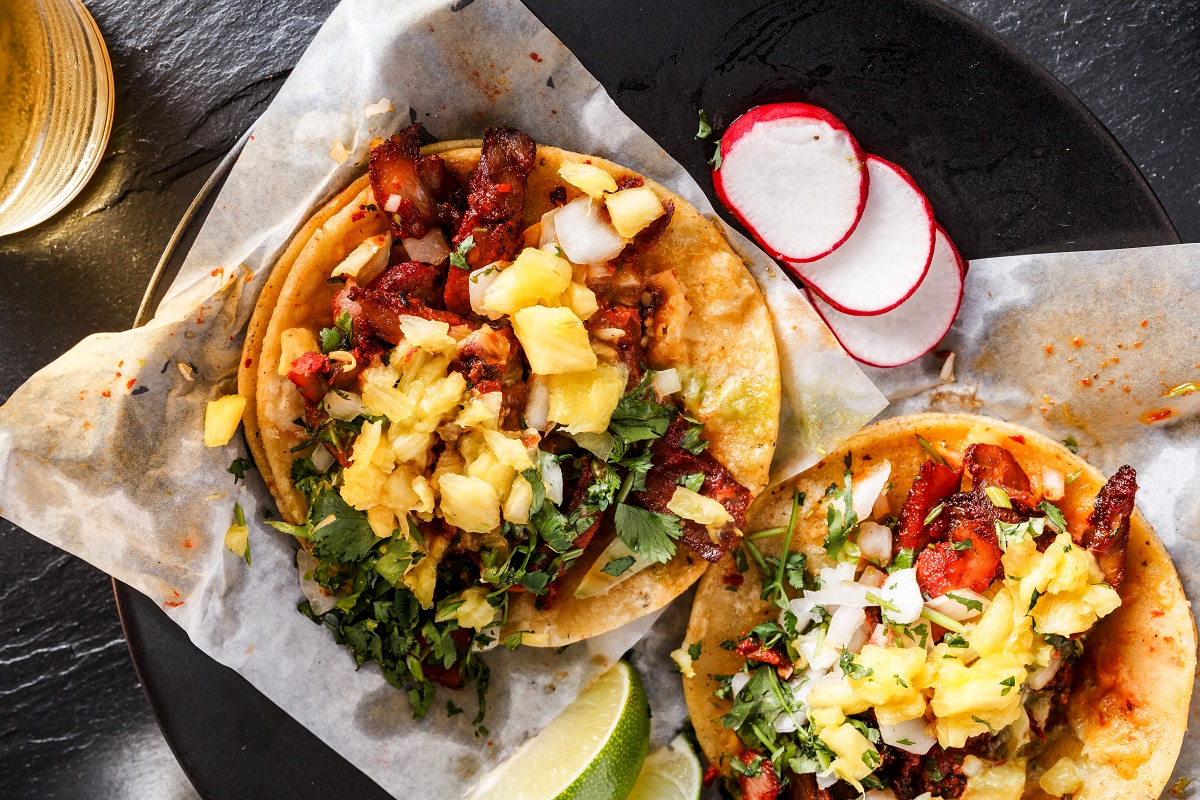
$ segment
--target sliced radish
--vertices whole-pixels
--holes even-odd
[[[713,170],[714,187],[722,201],[773,257],[796,262],[812,261],[833,252],[848,239],[865,211],[870,177],[864,163],[864,153],[844,125],[828,111],[804,103],[781,103],[755,107],[734,121],[721,139],[721,165]]]
[[[873,316],[853,316],[837,311],[811,291],[808,298],[842,345],[854,358],[868,365],[879,367],[895,367],[912,361],[928,352],[941,340],[952,324],[961,303],[963,287],[962,261],[952,242],[939,226],[936,231],[936,245],[928,273],[912,296],[901,305],[885,313]]]
[[[927,272],[933,252],[935,223],[930,205],[908,174],[902,168],[870,154],[867,158],[867,170],[870,176],[870,191],[861,221],[845,244],[819,261],[787,265],[789,269],[832,306],[843,313],[855,315],[875,315],[896,307],[913,294]]]

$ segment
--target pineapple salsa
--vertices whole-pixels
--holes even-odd
[[[674,211],[637,178],[618,184],[608,172],[586,163],[565,163],[552,194],[556,207],[527,229],[522,224],[523,197],[537,151],[531,139],[518,131],[489,128],[468,186],[462,187],[437,156],[419,156],[420,128],[414,125],[372,149],[370,171],[375,203],[389,214],[392,230],[359,246],[332,272],[334,324],[317,332],[297,327],[282,332],[279,374],[286,374],[304,400],[304,441],[294,449],[291,482],[308,500],[308,516],[301,524],[271,523],[301,541],[298,559],[308,599],[300,609],[350,649],[358,663],[377,662],[390,683],[407,692],[416,717],[428,711],[437,684],[457,689],[474,682],[483,714],[488,672],[478,653],[496,645],[538,644],[530,631],[503,631],[510,599],[519,592],[536,595],[539,609],[554,605],[567,569],[587,570],[576,596],[599,594],[641,570],[672,559],[680,543],[715,561],[736,541],[750,495],[708,451],[703,424],[682,411],[682,374],[689,367],[681,333],[690,309],[674,270],[643,276],[639,258],[664,232]],[[616,532],[603,552],[581,559],[594,537]]]
[[[788,529],[766,533],[784,536],[783,559],[764,557],[751,533],[734,554],[742,573],[754,563],[763,576],[762,596],[776,612],[775,617],[721,646],[745,657],[740,672],[719,677],[717,696],[733,703],[720,722],[736,733],[742,748],[729,766],[745,800],[773,800],[790,784],[794,797],[827,797],[866,793],[869,798],[981,798],[1018,800],[1025,789],[1027,768],[1049,726],[1060,720],[1070,691],[1072,663],[1083,653],[1083,634],[1120,605],[1118,593],[1137,480],[1131,468],[1123,466],[1099,493],[1085,530],[1071,533],[1061,507],[1063,479],[1047,473],[1032,482],[1008,450],[998,444],[974,443],[953,467],[940,452],[920,468],[898,516],[890,517],[886,494],[891,465],[877,462],[854,479],[848,454],[843,486],[831,485],[811,513],[823,504],[827,530],[823,551],[834,563],[811,574],[805,554],[788,550],[805,498],[795,495]],[[1070,757],[1040,766],[1039,786],[1051,796],[1067,796],[1078,789],[1082,778]]]

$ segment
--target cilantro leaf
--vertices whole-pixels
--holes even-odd
[[[643,560],[665,563],[675,554],[674,540],[682,536],[682,522],[673,515],[654,512],[624,503],[617,503],[614,521],[616,533],[629,548]]]
[[[1046,518],[1032,518],[1019,523],[1005,523],[999,520],[995,522],[996,536],[1001,549],[1006,552],[1009,545],[1023,540],[1027,538],[1036,538],[1043,534]]]
[[[700,658],[702,650],[702,642],[697,642],[687,647],[687,652],[690,658],[694,660]]]
[[[1072,435],[1061,441],[1063,444],[1070,452],[1077,454],[1079,450],[1079,445],[1075,437]]]
[[[334,327],[321,329],[319,336],[321,349],[323,353],[327,354],[334,351],[350,349],[353,336],[353,324],[352,319],[348,312],[343,311],[336,318]]]
[[[721,144],[718,140],[713,154],[708,163],[712,166],[714,170],[718,170],[721,168],[723,159],[722,160]]]
[[[955,601],[969,610],[980,611],[983,609],[981,601],[968,598],[949,592],[945,592],[946,597]]]
[[[310,511],[310,520],[313,525],[312,536],[314,543],[314,554],[319,558],[330,558],[343,562],[356,562],[363,559],[379,540],[368,523],[366,513],[349,506],[336,491],[326,491],[317,497]]]
[[[680,444],[681,447],[694,455],[698,455],[706,450],[710,443],[708,440],[701,438],[703,431],[703,424],[696,422],[691,422],[690,426],[681,439]]]
[[[694,138],[701,139],[706,139],[710,137],[713,131],[705,113],[704,109],[699,109],[699,123],[697,132]]]
[[[600,571],[606,574],[615,577],[620,576],[631,567],[636,560],[634,556],[625,556],[613,560],[607,563]]]
[[[691,473],[681,476],[676,482],[677,484],[695,492],[699,492],[703,485],[705,477],[704,473]]]
[[[469,270],[470,266],[465,256],[475,247],[474,237],[472,233],[462,241],[450,256],[450,264],[454,267],[464,270]]]
[[[839,660],[839,664],[843,672],[849,677],[853,679],[864,679],[873,675],[873,669],[864,667],[856,662],[854,654],[850,652],[847,648],[842,648]]]
[[[850,534],[857,529],[859,521],[856,513],[853,508],[852,485],[851,473],[847,472],[844,477],[844,489],[835,489],[829,493],[830,498],[827,508],[827,534],[824,541],[825,553],[835,558],[845,545]]]
[[[503,637],[503,641],[507,650],[514,651],[521,644],[524,634],[528,633],[532,633],[532,631],[520,630]]]
[[[654,398],[650,385],[653,372],[648,370],[638,385],[621,397],[610,419],[609,430],[614,436],[612,459],[618,460],[623,457],[630,444],[641,441],[652,441],[664,435],[677,412],[673,406],[660,403]]]
[[[254,469],[254,463],[248,459],[239,457],[234,460],[227,469],[228,473],[233,475],[235,484],[240,480],[244,480],[246,469]]]
[[[1062,511],[1055,505],[1047,500],[1043,500],[1038,507],[1045,513],[1046,518],[1055,529],[1060,533],[1067,532],[1067,525]]]

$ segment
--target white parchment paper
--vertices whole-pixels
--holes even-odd
[[[204,449],[201,435],[206,401],[233,390],[243,333],[267,269],[293,232],[320,203],[364,171],[370,141],[418,119],[439,139],[478,137],[488,124],[519,126],[541,142],[613,159],[662,182],[711,215],[703,193],[683,170],[621,112],[582,65],[517,0],[438,1],[345,0],[329,18],[255,129],[154,320],[142,329],[90,337],[25,383],[0,410],[0,515],[128,583],[160,603],[203,651],[232,668],[397,797],[452,798],[556,714],[583,686],[645,634],[652,617],[561,653],[527,648],[487,655],[493,670],[485,734],[472,725],[473,696],[453,696],[468,712],[448,718],[442,694],[424,721],[413,723],[406,699],[370,665],[355,673],[350,655],[294,609],[300,600],[291,542],[260,523],[273,504],[255,473],[237,485],[225,468],[245,451],[239,439],[220,449]],[[757,248],[730,231],[731,241],[745,253],[774,313],[785,381],[784,431],[773,473],[778,480],[809,465],[880,411],[885,399],[843,352],[793,286]],[[252,568],[225,550],[221,542],[236,500],[251,522]],[[368,118],[363,108],[387,97],[393,110]],[[341,165],[329,154],[336,141],[351,153]]]

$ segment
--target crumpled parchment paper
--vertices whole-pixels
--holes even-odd
[[[556,654],[531,648],[493,651],[486,734],[476,735],[473,696],[453,696],[468,712],[449,718],[441,694],[426,719],[414,724],[406,699],[370,665],[355,674],[352,660],[325,629],[301,617],[292,543],[260,522],[274,506],[256,475],[237,485],[226,469],[245,450],[239,438],[225,448],[207,449],[201,444],[205,402],[233,390],[243,332],[266,272],[293,232],[323,201],[364,171],[370,141],[417,120],[439,139],[478,137],[486,124],[519,126],[539,141],[619,161],[672,188],[709,215],[712,207],[683,170],[621,112],[582,65],[517,0],[437,1],[344,0],[325,24],[255,129],[154,320],[142,329],[90,337],[26,382],[0,410],[0,514],[36,535],[84,559],[158,601],[202,650],[232,668],[395,796],[453,797],[557,713],[578,690],[644,635],[653,617]],[[774,313],[786,388],[783,433],[773,475],[777,480],[805,468],[876,414],[885,400],[835,342],[792,284],[749,242],[727,230],[734,245],[746,254]],[[236,500],[251,523],[249,568],[221,544]],[[388,98],[392,110],[367,118],[365,107]],[[340,165],[330,154],[337,141],[351,154]]]

